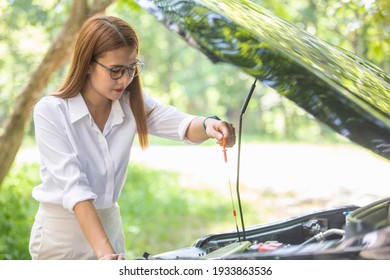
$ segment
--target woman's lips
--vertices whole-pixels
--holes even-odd
[[[114,89],[114,91],[118,93],[122,93],[124,90],[124,88],[120,88],[118,89]]]

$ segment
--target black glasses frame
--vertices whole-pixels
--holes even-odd
[[[92,60],[96,63],[105,69],[110,72],[110,76],[112,80],[117,80],[123,77],[126,69],[129,76],[130,77],[135,77],[139,75],[142,71],[144,67],[144,63],[138,59],[137,58],[137,62],[130,65],[131,66],[126,67],[122,66],[114,67],[109,67],[101,63],[96,60]],[[118,73],[120,70],[120,74],[117,78],[114,73]],[[130,74],[133,72],[133,70],[135,74]],[[138,69],[134,68],[137,66]],[[139,71],[135,72],[137,69]]]

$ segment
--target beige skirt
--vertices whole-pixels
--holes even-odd
[[[30,254],[33,260],[43,259],[44,260],[92,260],[97,259],[96,255],[89,244],[82,231],[76,218],[75,214],[70,212],[59,205],[41,203],[37,212],[31,232],[29,248]],[[110,208],[104,209],[97,209],[98,214],[105,230],[117,254],[125,254],[125,249],[124,236],[119,206],[116,204]]]

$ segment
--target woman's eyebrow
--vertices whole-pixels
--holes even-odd
[[[111,64],[108,66],[115,67],[129,67],[137,63],[139,61],[135,60],[137,61],[131,63],[127,65],[119,64]]]

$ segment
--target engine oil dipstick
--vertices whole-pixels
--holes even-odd
[[[239,229],[237,220],[237,216],[233,198],[233,195],[232,188],[229,175],[228,176],[228,182],[230,193],[231,200],[232,206],[232,212],[235,222],[238,238],[239,241],[241,241]],[[223,136],[222,141],[222,145],[223,149],[222,150],[224,158],[225,163],[227,164],[227,155],[226,140],[225,136]],[[227,174],[229,174],[228,172],[227,170]]]

